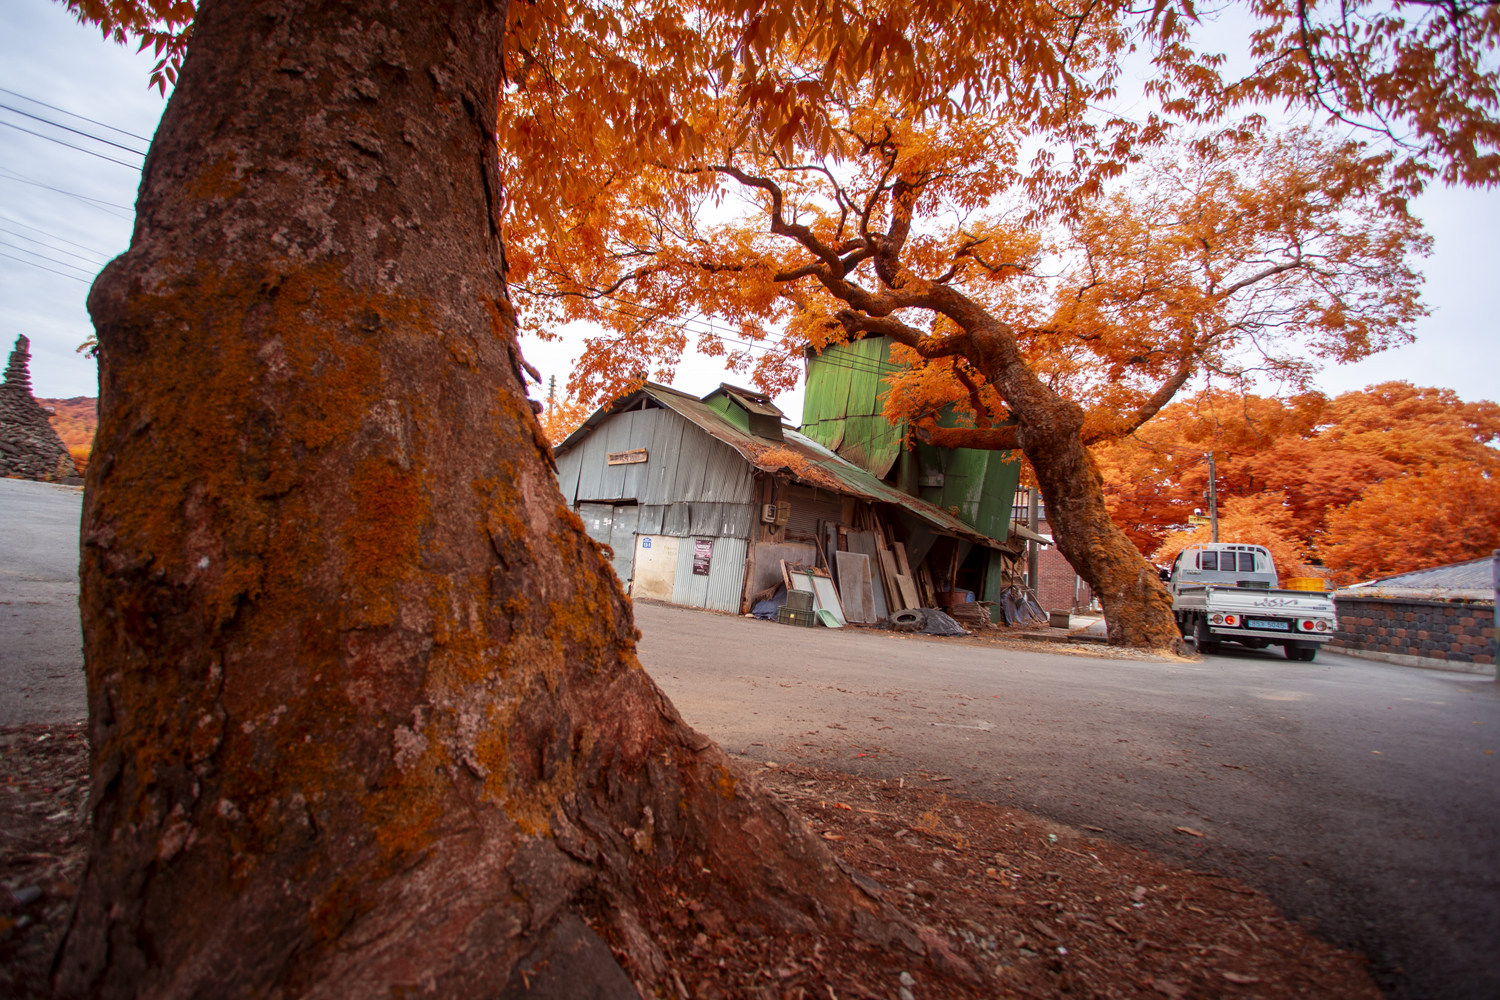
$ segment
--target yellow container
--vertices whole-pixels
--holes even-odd
[[[1283,589],[1309,591],[1325,591],[1325,581],[1321,578],[1289,578],[1283,582]]]

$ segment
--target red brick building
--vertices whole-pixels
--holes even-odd
[[[1093,595],[1087,583],[1081,579],[1055,545],[1041,546],[1038,561],[1038,581],[1033,589],[1044,611],[1079,611],[1089,609],[1093,603]],[[1025,491],[1017,491],[1012,517],[1016,523],[1028,524],[1029,500]],[[1046,519],[1045,501],[1039,504],[1040,522],[1034,529],[1050,538],[1052,533]]]

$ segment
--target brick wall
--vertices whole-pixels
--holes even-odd
[[[1494,604],[1485,603],[1458,603],[1401,598],[1336,598],[1338,631],[1330,647],[1393,661],[1479,672],[1487,665],[1495,664]]]
[[[1074,609],[1077,575],[1055,546],[1044,546],[1039,555],[1038,601],[1045,611]]]

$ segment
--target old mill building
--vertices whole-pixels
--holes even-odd
[[[782,582],[784,563],[823,567],[845,592],[864,583],[874,603],[862,620],[876,621],[903,607],[939,607],[969,594],[992,601],[1021,578],[1025,537],[1039,538],[1010,518],[1020,465],[1010,453],[910,445],[903,426],[891,426],[882,413],[885,374],[892,370],[887,339],[867,338],[809,359],[802,430],[785,426],[782,413],[762,394],[724,384],[702,398],[651,383],[594,413],[555,449],[561,491],[594,539],[612,548],[614,570],[633,596],[739,614]]]

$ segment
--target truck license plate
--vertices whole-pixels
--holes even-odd
[[[1246,619],[1246,627],[1259,629],[1289,631],[1290,627],[1289,623],[1284,621],[1257,619]]]

